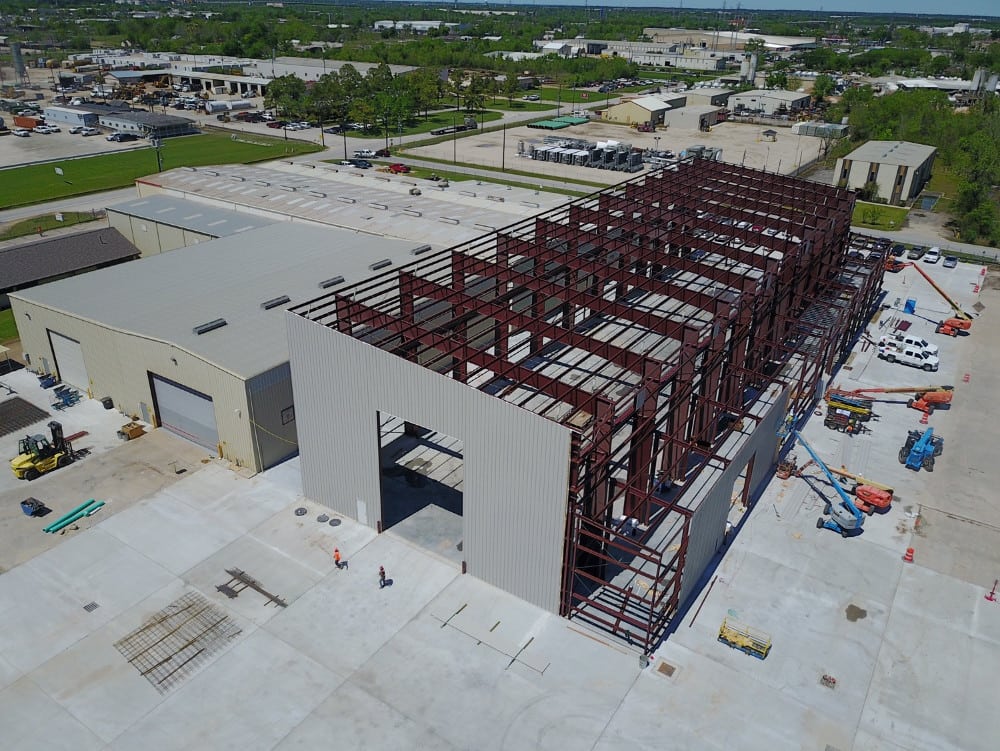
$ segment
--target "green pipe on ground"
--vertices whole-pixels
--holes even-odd
[[[52,528],[60,524],[76,514],[82,511],[96,502],[95,499],[91,499],[67,513],[44,528],[43,527],[43,532],[50,532],[54,530]]]
[[[60,531],[71,524],[86,516],[90,516],[96,512],[105,505],[105,501],[100,501],[91,506],[89,505],[76,513],[66,520],[62,521],[55,525],[48,531],[55,533]]]

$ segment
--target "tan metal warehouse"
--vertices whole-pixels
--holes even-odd
[[[601,114],[601,118],[606,121],[628,125],[647,124],[657,126],[663,123],[665,113],[672,108],[672,104],[660,98],[652,96],[647,96],[621,102],[606,109]]]
[[[833,184],[857,190],[862,189],[868,182],[877,185],[877,196],[893,204],[902,204],[918,195],[930,178],[936,147],[911,142],[893,141],[869,141],[846,156],[838,159],[834,172]]]
[[[143,257],[194,245],[221,237],[236,234],[272,224],[272,220],[247,213],[193,202],[166,195],[152,195],[110,206],[106,208],[109,225],[116,229],[138,249]]]
[[[111,397],[119,411],[176,433],[239,465],[260,471],[297,452],[296,424],[289,369],[284,310],[291,305],[372,274],[370,267],[411,258],[414,242],[393,240],[306,225],[281,223],[22,291],[10,296],[28,367],[37,372],[56,372],[62,380],[96,398]]]

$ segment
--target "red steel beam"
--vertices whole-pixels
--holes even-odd
[[[393,332],[409,342],[416,342],[435,349],[449,349],[464,360],[489,371],[501,378],[509,377],[517,383],[525,385],[551,397],[591,414],[595,413],[595,396],[560,381],[491,355],[457,340],[423,328],[418,325],[408,326],[397,318],[364,304],[341,298],[338,302],[338,311],[342,307],[353,324],[363,319],[367,325]]]
[[[526,314],[516,312],[503,305],[449,289],[436,282],[419,277],[407,271],[399,271],[400,280],[407,278],[409,287],[415,296],[451,304],[464,311],[494,319],[504,325],[513,325],[524,331],[568,345],[598,356],[634,373],[642,374],[646,355],[621,348],[611,343],[598,340]],[[519,289],[505,294],[499,298],[510,304],[506,298],[513,294],[520,294]],[[459,271],[463,271],[462,263],[464,256],[456,255]]]

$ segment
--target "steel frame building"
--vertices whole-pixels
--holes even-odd
[[[382,530],[378,516],[369,520],[361,499],[377,482],[363,476],[378,471],[357,433],[371,429],[367,410],[414,408],[421,419],[442,420],[467,441],[466,496],[466,548],[470,573],[561,614],[588,622],[651,652],[723,543],[735,487],[744,506],[767,481],[781,447],[780,426],[806,415],[830,374],[840,364],[879,302],[882,264],[848,258],[847,243],[854,198],[849,191],[719,162],[689,159],[444,251],[439,252],[290,309],[289,332],[305,494]],[[472,458],[485,444],[468,447],[475,420],[462,421],[461,412],[475,410],[479,420],[498,420],[490,461]],[[495,539],[507,541],[479,557],[476,549]],[[495,483],[509,482],[507,495],[494,491]],[[471,479],[490,470],[490,482]],[[351,460],[331,460],[344,451]]]

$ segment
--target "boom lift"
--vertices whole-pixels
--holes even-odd
[[[48,424],[51,434],[51,442],[42,435],[26,436],[18,442],[18,456],[10,461],[11,470],[18,479],[33,480],[42,474],[69,465],[75,459],[71,444],[64,439],[61,423],[52,420]]]
[[[814,462],[824,473],[840,497],[840,502],[835,504],[827,502],[825,508],[825,513],[829,514],[831,518],[818,517],[816,525],[818,529],[826,528],[838,532],[844,537],[848,537],[852,530],[858,530],[863,526],[864,518],[862,512],[842,487],[839,482],[826,465],[815,453],[799,432],[792,430],[792,435],[798,440]]]
[[[954,387],[950,385],[934,385],[930,386],[917,386],[857,389],[853,390],[829,389],[824,397],[828,405],[858,413],[861,419],[868,419],[865,415],[870,417],[872,402],[879,400],[876,394],[914,394],[907,402],[907,407],[916,409],[930,415],[937,407],[951,405]]]
[[[891,486],[885,485],[848,471],[844,467],[838,468],[827,467],[831,473],[840,477],[853,481],[853,485],[849,490],[855,497],[854,502],[862,512],[870,515],[876,510],[887,510],[890,506],[893,499],[894,490]],[[811,461],[796,470],[796,474],[801,477],[808,466],[815,462]]]
[[[914,430],[908,432],[908,436],[904,446],[900,449],[898,457],[900,463],[917,472],[922,468],[929,472],[933,471],[936,457],[943,452],[944,438],[933,436],[933,428],[928,428],[923,434]]]
[[[916,263],[908,263],[904,266],[914,267],[920,275],[924,277],[936,292],[947,302],[954,312],[956,316],[944,320],[938,323],[935,332],[949,335],[953,337],[958,336],[959,331],[967,331],[971,328],[972,316],[964,311],[958,303],[954,300]]]

